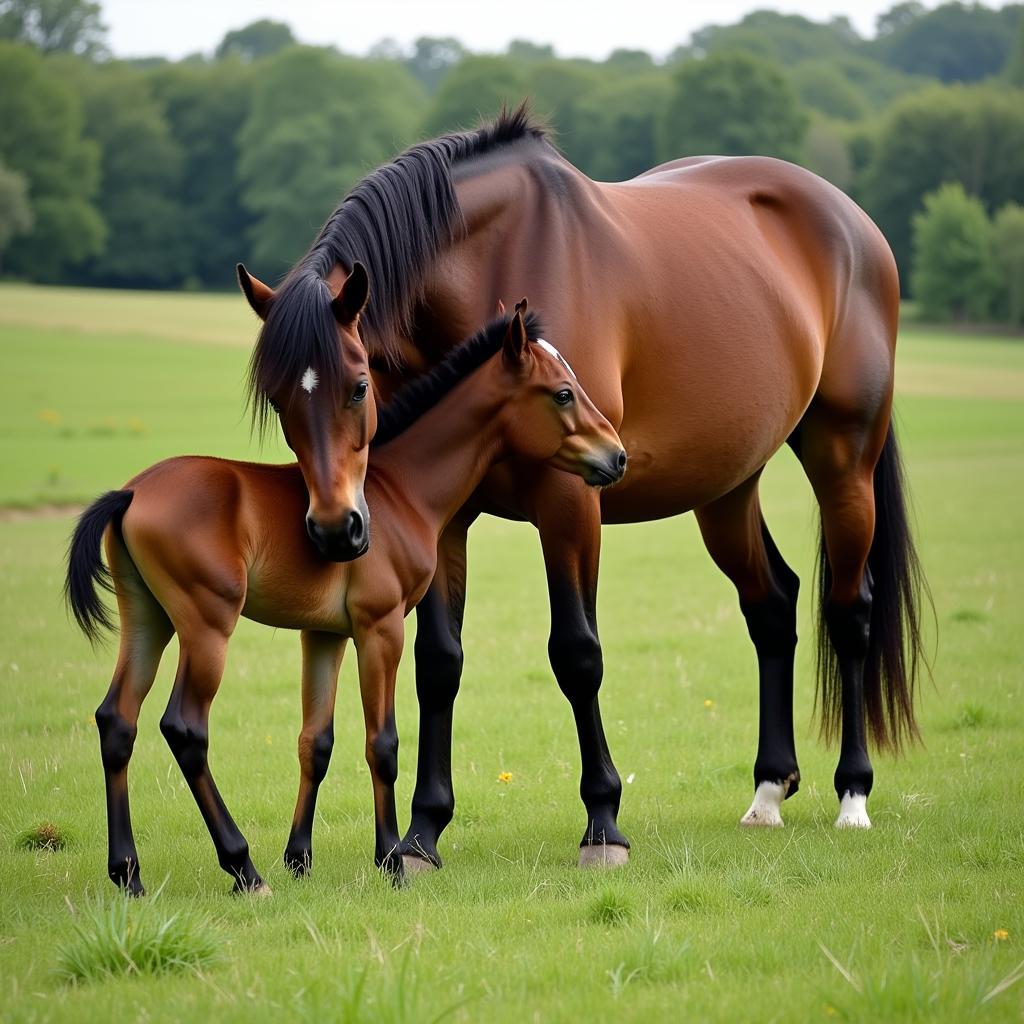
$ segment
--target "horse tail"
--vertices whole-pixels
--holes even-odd
[[[915,697],[919,669],[928,662],[922,644],[921,619],[921,598],[931,599],[914,543],[908,517],[904,471],[895,432],[891,423],[874,475],[875,529],[867,565],[872,596],[870,625],[863,681],[866,720],[871,738],[876,748],[898,753],[905,742],[920,739],[915,713]],[[839,734],[842,714],[842,688],[837,657],[828,635],[824,614],[818,614],[818,667],[822,733],[831,740]],[[817,569],[821,611],[829,597],[832,581],[822,532],[819,548]]]
[[[99,590],[113,591],[112,575],[102,560],[101,547],[104,533],[111,523],[118,525],[133,499],[134,492],[130,490],[113,490],[102,495],[83,512],[78,519],[68,547],[66,576],[63,590],[65,602],[85,636],[94,644],[98,641],[103,630],[110,631],[115,627],[110,614],[100,595]]]

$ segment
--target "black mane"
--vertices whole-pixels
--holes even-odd
[[[424,414],[436,405],[461,381],[501,349],[512,317],[506,314],[490,322],[477,333],[450,350],[444,359],[429,372],[412,380],[401,388],[387,405],[378,412],[378,426],[371,447],[384,445],[402,433]],[[538,313],[529,310],[523,319],[527,337],[533,341],[545,332]]]
[[[473,131],[450,134],[414,145],[389,163],[368,174],[346,196],[325,223],[306,255],[298,262],[277,291],[253,352],[248,380],[251,406],[257,424],[265,423],[269,415],[265,392],[276,382],[299,375],[304,367],[316,364],[329,385],[340,386],[342,370],[326,278],[337,263],[350,270],[356,260],[368,268],[371,295],[360,321],[360,332],[369,352],[394,357],[396,337],[410,334],[412,310],[421,293],[424,276],[438,254],[465,230],[452,179],[453,166],[519,143],[546,139],[543,129],[531,119],[525,103],[513,111],[503,110],[496,120]]]

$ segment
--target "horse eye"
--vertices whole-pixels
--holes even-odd
[[[574,397],[573,392],[569,389],[562,389],[555,393],[554,398],[555,402],[560,406],[566,406],[574,401]]]
[[[356,386],[352,394],[351,401],[354,403],[361,403],[366,397],[368,390],[368,382],[364,380],[359,382]]]

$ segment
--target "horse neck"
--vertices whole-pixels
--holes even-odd
[[[403,433],[373,453],[370,472],[387,477],[391,489],[400,492],[403,501],[415,510],[438,535],[477,487],[490,467],[502,456],[505,448],[505,431],[502,410],[510,396],[509,388],[498,386],[500,354],[491,358],[455,386],[440,402],[425,413]]]

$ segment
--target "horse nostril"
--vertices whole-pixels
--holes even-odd
[[[354,546],[358,547],[362,542],[365,536],[365,526],[363,518],[357,510],[351,510],[346,518],[345,529],[350,542]]]
[[[313,542],[319,546],[323,544],[323,530],[315,521],[311,516],[307,515],[306,520],[306,527],[308,536]]]
[[[620,473],[624,473],[627,462],[627,455],[624,450],[620,450],[617,459],[617,468]]]

